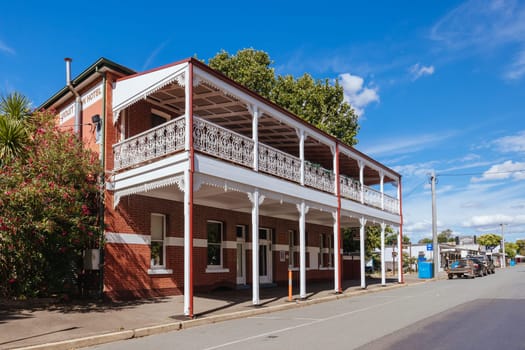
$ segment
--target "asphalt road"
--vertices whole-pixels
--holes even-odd
[[[497,270],[496,274],[474,279],[441,280],[309,306],[302,308],[209,325],[153,336],[103,345],[93,349],[195,349],[299,349],[303,350],[316,349],[456,349],[525,349],[525,328],[523,324],[525,313],[525,266],[517,266],[503,271]]]

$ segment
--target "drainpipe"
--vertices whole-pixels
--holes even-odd
[[[82,110],[82,103],[80,95],[73,86],[71,82],[71,64],[72,58],[63,58],[66,63],[66,84],[69,89],[75,96],[75,115],[74,132],[78,135],[79,139],[82,139],[81,116]]]
[[[102,76],[102,91],[103,95],[101,125],[102,129],[101,142],[101,159],[100,159],[102,170],[100,181],[100,201],[99,206],[100,226],[101,234],[99,242],[100,260],[99,271],[100,297],[103,298],[104,282],[104,256],[105,226],[105,190],[106,184],[105,180],[106,168],[106,118],[107,78],[107,74],[104,72],[99,72]]]

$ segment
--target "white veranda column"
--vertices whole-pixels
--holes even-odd
[[[340,234],[339,227],[339,218],[336,211],[332,213],[334,220],[334,224],[333,228],[334,236],[333,242],[334,258],[334,289],[336,293],[341,292],[341,281],[339,277],[341,268],[340,263],[340,253],[341,255],[339,244],[339,238]]]
[[[385,264],[386,266],[385,257],[385,233],[386,225],[385,223],[381,223],[381,234],[380,238],[381,242],[381,249],[380,247],[381,253],[381,285],[384,286],[386,285],[386,277],[385,270],[386,272]]]
[[[300,236],[300,298],[302,299],[306,298],[306,219],[305,217],[309,209],[303,200],[301,203],[297,205],[300,216],[299,224]]]
[[[363,217],[362,216],[359,220],[360,224],[360,258],[361,284],[361,288],[366,288],[365,264],[365,227],[367,220]]]
[[[184,314],[189,317],[190,313],[190,268],[191,270],[190,261],[190,251],[191,247],[190,236],[190,230],[191,220],[189,207],[190,205],[190,193],[191,189],[189,188],[190,178],[189,180],[190,174],[189,168],[184,171]]]
[[[264,195],[260,195],[260,194],[257,188],[253,193],[248,193],[248,196],[252,204],[252,305],[259,305],[260,301],[259,290],[259,207],[264,200]]]
[[[401,283],[402,281],[403,268],[402,267],[402,257],[403,251],[402,246],[401,235],[401,231],[399,226],[398,231],[397,241],[398,243],[398,258],[397,262],[398,266],[398,282]]]
[[[193,310],[190,310],[192,302],[192,295],[190,295],[191,290],[190,286],[191,282],[191,255],[192,243],[190,235],[192,217],[190,216],[191,194],[192,188],[190,188],[190,170],[189,168],[184,171],[184,314],[189,317]],[[189,112],[191,109],[192,98],[191,96],[190,67],[188,67],[185,73],[185,150],[189,152],[191,147],[190,143],[191,135],[193,128]]]

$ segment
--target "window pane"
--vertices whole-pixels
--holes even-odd
[[[163,246],[162,242],[152,242],[151,245],[151,265],[154,266],[159,266],[164,265]]]
[[[152,241],[157,240],[163,240],[164,234],[164,217],[159,215],[151,215],[151,237]]]
[[[265,240],[269,239],[267,237],[267,230],[265,229],[259,229],[259,239]]]
[[[219,266],[221,265],[220,258],[220,245],[212,244],[208,243],[208,265],[215,265]]]
[[[208,243],[221,243],[222,239],[222,227],[221,223],[208,222],[207,225],[207,229]]]
[[[238,226],[240,225],[236,226],[236,237],[238,238],[242,238],[240,239],[244,238],[244,226]]]

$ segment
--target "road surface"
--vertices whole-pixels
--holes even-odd
[[[198,327],[159,335],[108,344],[92,348],[108,350],[125,349],[129,350],[140,349],[247,349],[251,350],[264,349],[382,349],[525,349],[525,327],[523,323],[525,315],[525,264],[503,270],[498,269],[495,275],[472,279],[439,280],[376,293],[372,293],[306,307]]]

